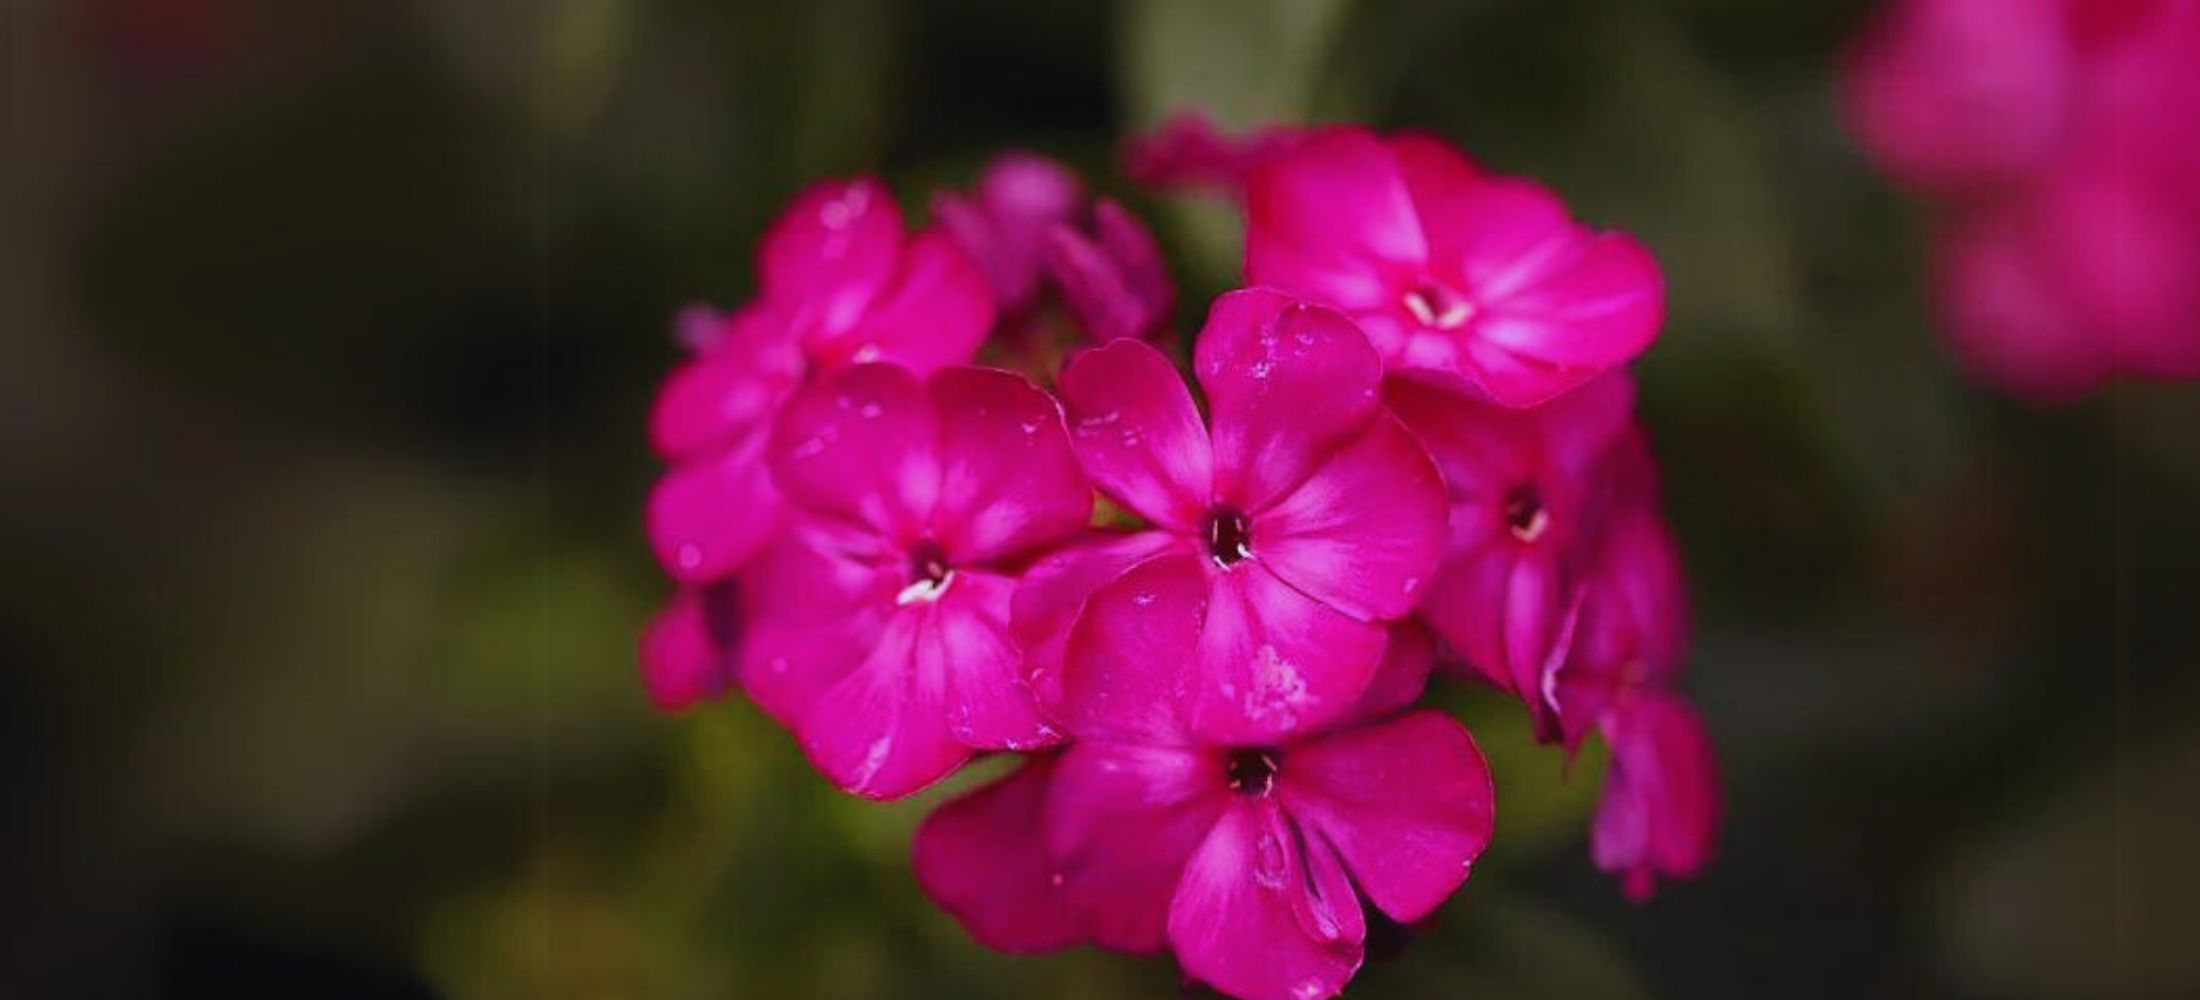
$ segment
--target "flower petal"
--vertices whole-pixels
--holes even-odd
[[[1435,262],[1436,273],[1459,287],[1478,309],[1466,328],[1469,340],[1465,374],[1469,382],[1504,406],[1525,408],[1560,395],[1607,369],[1633,360],[1654,340],[1664,314],[1663,280],[1654,258],[1637,241],[1620,233],[1597,233],[1573,222],[1557,197],[1538,184],[1518,178],[1488,176],[1459,198],[1443,243],[1451,257]]]
[[[640,665],[646,693],[658,710],[675,713],[701,701],[717,698],[736,685],[741,626],[737,583],[729,581],[700,588],[684,588],[647,624],[640,641]]]
[[[1120,340],[1078,353],[1064,369],[1059,385],[1073,444],[1086,472],[1101,490],[1156,523],[1182,531],[1195,530],[1211,501],[1213,457],[1207,432],[1175,367],[1157,349],[1137,340]]]
[[[1255,560],[1245,560],[1228,569],[1208,572],[1209,590],[1195,658],[1189,664],[1189,675],[1178,681],[1192,730],[1207,742],[1240,745],[1264,745],[1333,720],[1350,710],[1367,688],[1381,660],[1386,640],[1383,626],[1357,621],[1291,588]]]
[[[897,799],[921,790],[952,772],[970,757],[971,749],[955,739],[949,728],[946,665],[938,655],[930,609],[903,608],[892,615],[865,659],[814,702],[796,723],[803,749],[821,773],[844,791],[874,800]]]
[[[934,373],[927,386],[939,428],[940,484],[930,532],[954,562],[969,563],[989,561],[1064,539],[1088,525],[1093,507],[1092,491],[1072,450],[1058,403],[1020,375],[994,369],[953,368]]]
[[[1349,312],[1389,306],[1395,278],[1418,272],[1427,262],[1428,246],[1395,157],[1376,137],[1362,129],[1338,128],[1315,134],[1253,168],[1247,181],[1246,284],[1272,286]]]
[[[1162,949],[1169,907],[1188,859],[1211,830],[1229,795],[1219,759],[1195,749],[1102,741],[1076,742],[1062,756],[1044,812],[1045,843],[1087,931],[1096,943],[1113,950],[1145,954]]]
[[[1059,712],[1062,698],[1062,662],[1069,633],[1086,606],[1089,595],[1136,565],[1180,540],[1167,532],[1148,531],[1128,534],[1103,534],[1065,547],[1034,564],[1022,574],[1012,605],[1011,631],[1024,651],[1024,671],[1043,711]]]
[[[791,503],[815,513],[866,527],[882,537],[903,544],[920,538],[934,508],[939,484],[936,419],[922,383],[906,369],[887,364],[865,364],[833,371],[796,394],[785,406],[770,448],[772,477]]]
[[[1448,516],[1443,480],[1421,444],[1400,422],[1386,415],[1316,468],[1309,478],[1254,517],[1253,555],[1279,577],[1306,594],[1361,620],[1395,619],[1413,610],[1444,549]]]
[[[898,567],[882,565],[882,553],[865,553],[859,546],[877,540],[810,519],[795,518],[750,570],[742,593],[745,622],[741,677],[745,689],[763,710],[791,729],[809,715],[812,706],[866,659],[890,618],[901,579]]]
[[[667,460],[693,458],[726,448],[747,437],[766,434],[779,406],[801,379],[802,359],[792,344],[755,329],[776,322],[762,315],[765,310],[750,308],[728,319],[725,332],[702,354],[674,370],[661,387],[650,416],[650,434],[654,449]]]
[[[1195,345],[1195,370],[1210,403],[1215,461],[1214,496],[1249,512],[1264,507],[1305,479],[1324,459],[1361,431],[1379,409],[1383,364],[1361,332],[1340,313],[1267,289],[1244,289],[1218,297]]]
[[[1060,714],[1067,729],[1078,739],[1117,739],[1170,744],[1189,741],[1178,697],[1186,684],[1186,670],[1196,670],[1192,653],[1200,639],[1201,617],[1210,589],[1198,556],[1176,552],[1150,557],[1092,593],[1069,635],[1063,654]]]
[[[937,807],[919,826],[914,836],[912,868],[920,888],[938,905],[955,917],[976,940],[992,949],[1019,954],[1045,953],[1067,947],[1081,940],[1080,926],[1065,886],[1053,880],[1057,871],[1048,858],[1043,840],[1042,812],[1052,782],[1056,757],[1032,757],[1010,775]]]
[[[1389,627],[1384,655],[1375,675],[1357,704],[1344,718],[1349,722],[1363,722],[1381,719],[1399,712],[1412,705],[1424,693],[1435,659],[1434,639],[1424,624],[1410,617]]]
[[[916,651],[916,670],[936,670],[946,679],[948,728],[959,742],[977,749],[1029,750],[1058,741],[1059,735],[1042,720],[1024,674],[1021,653],[1009,634],[1008,620],[1015,581],[995,574],[967,569],[956,571],[949,587],[932,606],[930,622]]]
[[[996,306],[982,271],[943,234],[926,231],[913,236],[903,251],[895,282],[872,305],[855,326],[828,340],[811,342],[812,355],[828,365],[882,361],[903,365],[922,375],[946,366],[969,363],[995,322]]]
[[[764,435],[758,434],[724,453],[674,467],[655,484],[648,499],[645,516],[647,533],[661,567],[676,580],[691,585],[729,577],[761,549],[778,523],[783,502],[763,461]]]
[[[1233,803],[1188,863],[1169,912],[1169,940],[1187,976],[1243,1000],[1313,1000],[1338,994],[1361,964],[1365,931],[1363,912],[1330,847],[1303,839],[1282,817],[1273,802]]]
[[[762,297],[790,309],[790,327],[809,336],[833,336],[854,326],[895,273],[903,238],[902,219],[889,191],[876,180],[868,177],[845,181],[822,181],[799,193],[765,236],[758,255]]]
[[[1661,692],[1640,699],[1606,723],[1606,738],[1612,747],[1612,762],[1592,828],[1591,851],[1598,868],[1621,876],[1628,897],[1640,903],[1651,894],[1656,876],[1693,877],[1708,863],[1720,820],[1718,773],[1709,738],[1699,715],[1679,696]]]
[[[1487,764],[1464,726],[1441,713],[1423,710],[1389,721],[1339,732],[1291,749],[1279,773],[1277,790],[1291,816],[1334,846],[1367,898],[1391,917],[1407,924],[1424,918],[1461,886],[1492,835],[1495,797]]]

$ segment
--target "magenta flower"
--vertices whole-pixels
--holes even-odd
[[[1688,636],[1685,593],[1676,546],[1656,506],[1656,483],[1645,444],[1638,436],[1623,445],[1610,521],[1582,588],[1570,643],[1545,680],[1545,691],[1570,750],[1594,731],[1611,747],[1611,762],[1592,828],[1591,854],[1599,868],[1617,874],[1628,897],[1639,902],[1651,895],[1656,877],[1694,877],[1708,864],[1719,824],[1719,776],[1702,719],[1673,688],[1681,669]]]
[[[1093,205],[1090,232],[1064,223],[1050,230],[1044,257],[1045,269],[1058,289],[1072,317],[1090,338],[1103,342],[1123,338],[1154,339],[1165,333],[1176,295],[1158,244],[1145,226],[1115,202],[1103,199]]]
[[[1851,126],[1887,172],[1918,188],[1943,190],[2008,181],[2052,161],[2063,141],[2067,121],[2077,100],[2078,58],[2066,11],[2069,0],[1898,0],[1888,4],[1868,23],[1842,61],[1840,97]]]
[[[942,191],[932,196],[932,214],[940,226],[984,270],[1003,314],[1021,314],[1038,299],[1043,276],[1042,255],[1050,233],[1056,226],[1072,222],[1083,212],[1085,196],[1082,183],[1070,169],[1037,154],[1010,151],[987,162],[970,194]]]
[[[810,373],[857,361],[890,360],[921,372],[968,361],[993,323],[993,302],[976,267],[943,237],[928,232],[905,238],[899,213],[882,184],[864,179],[816,184],[799,195],[763,239],[757,300],[727,316],[697,307],[681,314],[679,337],[695,354],[666,380],[651,416],[651,439],[671,468],[648,499],[648,532],[659,561],[678,582],[698,585],[727,577],[756,553],[773,532],[779,500],[762,458],[775,414],[786,398]]]
[[[701,587],[684,588],[677,592],[667,607],[654,616],[641,636],[639,659],[645,690],[653,704],[662,711],[679,711],[701,701],[719,698],[736,685],[741,623],[737,582],[729,580]]]
[[[1042,550],[1075,536],[1090,520],[1093,498],[1069,445],[1058,404],[1020,376],[991,369],[945,368],[926,381],[897,366],[865,363],[829,373],[788,401],[770,446],[772,472],[788,508],[777,537],[747,581],[748,630],[742,670],[743,684],[758,704],[792,730],[817,768],[840,787],[868,798],[894,798],[916,791],[954,770],[976,750],[1029,749],[1055,742],[1056,734],[1039,716],[1025,684],[1020,652],[1008,634],[1010,603],[1021,567]]]
[[[1641,354],[1656,336],[1664,314],[1662,276],[1648,251],[1626,234],[1594,231],[1573,221],[1555,195],[1531,181],[1485,173],[1448,146],[1423,136],[1383,140],[1362,129],[1334,127],[1255,167],[1247,183],[1246,279],[1340,309],[1355,319],[1391,369],[1418,370],[1507,407],[1528,407],[1558,396]]]
[[[1093,941],[1120,950],[1151,951],[1167,944],[1188,976],[1246,1000],[1303,1000],[1337,994],[1360,964],[1366,930],[1361,897],[1398,922],[1422,920],[1463,883],[1492,832],[1493,804],[1489,770],[1466,730],[1454,720],[1430,711],[1395,712],[1416,694],[1427,673],[1428,644],[1402,640],[1384,668],[1406,676],[1369,685],[1386,698],[1357,707],[1330,727],[1304,730],[1261,744],[1209,740],[1179,708],[1177,670],[1166,656],[1204,628],[1196,607],[1206,584],[1195,564],[1162,558],[1132,571],[1133,587],[1102,589],[1072,635],[1066,660],[1062,719],[1077,740],[1061,759],[1044,809],[1043,843],[1065,897]]]
[[[1222,134],[1201,112],[1177,113],[1149,131],[1133,137],[1123,146],[1122,158],[1125,173],[1140,184],[1160,189],[1203,188],[1235,197],[1251,171],[1265,161],[1292,148],[1314,131],[1290,126],[1269,126],[1234,136]]]
[[[1717,768],[1703,723],[1688,702],[1669,692],[1651,691],[1638,698],[1627,711],[1614,714],[1602,729],[1612,749],[1612,760],[1592,827],[1591,852],[1597,867],[1620,877],[1625,894],[1637,903],[1649,898],[1658,876],[1693,878],[1708,864],[1720,819]]]
[[[1552,660],[1563,655],[1586,561],[1596,549],[1614,485],[1619,447],[1627,438],[1633,402],[1632,382],[1613,372],[1566,396],[1531,410],[1519,411],[1481,402],[1433,383],[1407,378],[1392,379],[1386,396],[1393,411],[1415,431],[1442,471],[1450,501],[1450,530],[1442,563],[1427,588],[1421,610],[1433,629],[1478,676],[1524,700],[1544,737],[1555,735],[1553,715],[1542,686]]]
[[[1110,614],[1192,614],[1202,626],[1165,660],[1179,671],[1185,719],[1201,737],[1224,742],[1265,742],[1336,716],[1358,698],[1381,658],[1385,623],[1410,612],[1443,544],[1443,493],[1436,470],[1411,434],[1380,408],[1380,364],[1360,334],[1341,315],[1264,290],[1243,290],[1218,299],[1195,349],[1196,370],[1214,414],[1207,428],[1167,358],[1140,341],[1122,340],[1077,355],[1063,373],[1061,387],[1078,457],[1101,490],[1152,525],[1143,533],[1070,550],[1033,569],[1032,581],[1044,591],[1019,600],[1019,632],[1033,648],[1033,684],[1045,693],[1059,680],[1046,672],[1069,625],[1105,606]],[[1188,609],[1160,608],[1138,581],[1149,572],[1181,573],[1203,582]],[[1140,598],[1099,600],[1103,592]]]
[[[1948,342],[1969,371],[1989,384],[2042,403],[2073,401],[2112,377],[2200,379],[2200,154],[2200,73],[2200,7],[2187,3],[2091,3],[2074,0],[1896,0],[1861,33],[1842,69],[1844,109],[1853,131],[1893,178],[1936,202],[1935,293]]]
[[[944,191],[934,196],[933,211],[940,224],[985,270],[1000,303],[1017,331],[1026,330],[1049,289],[1055,290],[1074,321],[1091,338],[1102,341],[1125,337],[1153,338],[1164,331],[1175,295],[1159,246],[1145,226],[1116,203],[1102,198],[1087,207],[1081,182],[1067,168],[1036,154],[1011,152],[989,162],[970,195]]]

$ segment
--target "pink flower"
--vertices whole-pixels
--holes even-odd
[[[1038,298],[1043,277],[1042,254],[1050,232],[1058,225],[1072,222],[1084,209],[1083,183],[1068,168],[1037,154],[1010,151],[987,162],[969,195],[945,191],[934,194],[931,211],[940,226],[984,271],[1003,313],[1014,314],[1026,311]]]
[[[1196,565],[1163,558],[1135,569],[1138,588],[1103,588],[1070,639],[1061,716],[1077,740],[1056,764],[1038,820],[1044,865],[1021,862],[999,874],[1046,870],[1052,904],[1076,915],[1082,935],[1112,949],[1143,952],[1169,947],[1188,976],[1245,1000],[1300,1000],[1337,994],[1360,965],[1366,930],[1361,898],[1403,923],[1422,920],[1463,883],[1491,834],[1494,804],[1488,767],[1463,726],[1437,712],[1400,710],[1417,695],[1428,669],[1429,645],[1409,638],[1396,643],[1371,691],[1382,694],[1329,727],[1253,744],[1211,741],[1181,712],[1176,665],[1165,657],[1204,628],[1196,607],[1206,585]],[[999,833],[1020,833],[1024,845],[1034,841],[1027,826],[993,830],[987,840],[1013,852]],[[1005,886],[993,898],[1004,901],[1030,898]],[[1136,604],[1142,592],[1155,595],[1149,607]]]
[[[770,445],[772,473],[788,505],[778,535],[746,582],[748,625],[741,678],[755,702],[792,730],[817,768],[843,789],[878,800],[910,794],[951,772],[977,750],[1030,749],[1054,742],[1056,733],[1039,717],[1022,677],[1021,655],[1008,633],[1010,602],[1021,567],[1038,552],[1074,536],[1089,523],[1093,499],[1068,442],[1057,403],[1018,375],[990,369],[947,368],[924,380],[897,366],[864,363],[827,374],[789,400]]]
[[[1124,144],[1122,158],[1125,172],[1138,183],[1155,188],[1204,188],[1234,196],[1240,191],[1249,173],[1263,162],[1292,148],[1313,131],[1289,126],[1270,126],[1236,136],[1225,136],[1202,114],[1195,111],[1175,114],[1150,131],[1135,136]]]
[[[664,712],[680,711],[700,701],[719,698],[736,684],[741,621],[737,583],[729,580],[701,587],[684,588],[677,592],[668,606],[653,618],[642,634],[639,657],[645,690],[654,705]]]
[[[943,228],[984,268],[1005,313],[1012,315],[1017,330],[1028,329],[1034,314],[1052,288],[1080,328],[1094,339],[1104,341],[1124,337],[1152,338],[1164,331],[1175,295],[1159,246],[1148,229],[1118,204],[1104,198],[1087,206],[1081,182],[1067,168],[1033,153],[1007,153],[989,162],[970,196],[945,191],[934,196],[933,211]]]
[[[1103,342],[1123,338],[1155,339],[1167,331],[1168,318],[1175,305],[1174,289],[1158,244],[1143,224],[1113,201],[1101,200],[1093,206],[1090,232],[1065,224],[1055,226],[1049,233],[1044,260],[1047,273],[1059,289],[1070,314],[1092,339]]]
[[[1599,869],[1619,875],[1627,897],[1640,903],[1652,894],[1657,876],[1689,878],[1699,874],[1709,861],[1720,819],[1717,768],[1702,720],[1686,701],[1667,691],[1653,691],[1640,695],[1625,711],[1613,713],[1603,725],[1604,736],[1612,748],[1612,760],[1592,827],[1591,854]]]
[[[1555,195],[1533,182],[1486,173],[1437,140],[1411,135],[1384,140],[1362,129],[1340,127],[1321,132],[1254,168],[1247,183],[1246,279],[1340,309],[1355,319],[1391,369],[1420,370],[1503,406],[1526,407],[1554,398],[1639,355],[1656,336],[1664,314],[1662,276],[1648,251],[1626,234],[1594,231],[1573,221]]]
[[[2066,139],[2078,89],[2078,55],[2065,12],[2066,0],[1894,0],[1867,24],[1843,59],[1840,94],[1850,126],[1887,172],[1923,190],[1944,190],[2008,181],[2052,161]]]
[[[774,417],[786,398],[810,373],[855,361],[886,360],[923,372],[968,360],[993,323],[993,302],[976,267],[943,237],[929,232],[905,238],[899,213],[882,184],[864,179],[816,184],[800,194],[767,234],[761,246],[758,299],[727,316],[698,306],[681,314],[679,339],[695,353],[666,380],[651,416],[652,444],[671,469],[651,493],[647,517],[650,538],[662,566],[679,582],[697,585],[729,576],[762,546],[774,530],[779,497],[761,460]]]
[[[1380,407],[1380,364],[1360,334],[1339,314],[1264,290],[1243,290],[1219,298],[1195,349],[1196,370],[1214,416],[1207,428],[1168,359],[1141,341],[1121,340],[1077,355],[1062,374],[1061,390],[1079,460],[1101,490],[1152,525],[1144,532],[1071,549],[1033,569],[1034,594],[1018,597],[1018,632],[1032,648],[1032,682],[1044,695],[1061,680],[1048,674],[1071,623],[1096,614],[1192,614],[1201,624],[1180,649],[1155,652],[1179,671],[1185,719],[1202,738],[1225,742],[1265,742],[1338,715],[1360,696],[1381,657],[1385,623],[1409,613],[1443,543],[1443,492],[1437,472],[1413,437]],[[1200,580],[1187,608],[1163,608],[1142,581],[1156,573]]]
[[[1852,130],[1894,179],[1936,201],[1935,288],[1943,330],[1966,368],[1988,384],[2043,403],[2070,402],[2112,377],[2200,379],[2200,119],[2189,112],[2200,100],[2200,6],[2184,3],[2064,0],[1896,0],[1861,34],[1843,68],[1842,95]]]
[[[1443,473],[1450,501],[1450,530],[1442,563],[1427,588],[1421,610],[1438,635],[1482,678],[1524,700],[1544,737],[1555,735],[1555,720],[1542,686],[1550,664],[1565,654],[1586,563],[1596,549],[1614,485],[1619,447],[1627,438],[1633,403],[1633,385],[1623,373],[1611,373],[1564,397],[1528,411],[1511,410],[1474,399],[1432,383],[1409,378],[1393,378],[1386,394],[1392,410],[1417,433]]]
[[[1701,717],[1672,688],[1681,670],[1687,639],[1687,615],[1680,563],[1673,539],[1657,509],[1655,477],[1640,437],[1625,445],[1610,523],[1582,588],[1570,644],[1545,680],[1545,690],[1570,749],[1592,732],[1600,733],[1611,749],[1611,763],[1592,828],[1591,853],[1599,868],[1619,875],[1628,898],[1639,902],[1650,896],[1656,877],[1694,877],[1709,862],[1719,822],[1719,776]]]

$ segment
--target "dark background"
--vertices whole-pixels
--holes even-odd
[[[1933,341],[1919,268],[1925,216],[1871,175],[1832,114],[1829,61],[1863,4],[1747,0],[1121,3],[924,2],[19,0],[6,4],[5,244],[0,253],[0,741],[5,741],[0,974],[12,995],[598,997],[1173,996],[1170,966],[1094,952],[1027,960],[985,953],[920,898],[907,869],[907,832],[939,793],[883,808],[837,796],[753,709],[737,701],[671,720],[647,711],[633,672],[633,635],[665,589],[639,536],[646,404],[674,354],[665,320],[685,299],[740,300],[760,229],[807,178],[878,170],[912,209],[1010,143],[1054,154],[1156,218],[1194,322],[1236,266],[1228,213],[1124,191],[1111,144],[1174,107],[1202,105],[1227,123],[1342,118],[1439,131],[1495,167],[1553,183],[1584,217],[1643,236],[1668,268],[1672,320],[1638,372],[1694,586],[1698,635],[1692,678],[1726,767],[1729,822],[1714,869],[1636,909],[1585,858],[1597,762],[1567,780],[1493,695],[1451,693],[1499,769],[1499,837],[1467,888],[1402,955],[1369,964],[1353,996],[2195,996],[2200,835],[2200,393],[2121,385],[2067,410],[2035,411],[1966,385]]]

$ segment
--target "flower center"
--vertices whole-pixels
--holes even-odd
[[[1472,318],[1475,311],[1473,304],[1464,297],[1440,285],[1424,282],[1408,290],[1402,297],[1403,307],[1422,325],[1445,331],[1456,330]]]
[[[921,540],[911,547],[909,554],[909,582],[896,597],[897,605],[936,601],[943,595],[954,579],[954,571],[944,552],[936,542],[928,538]]]
[[[1504,499],[1502,511],[1508,528],[1514,537],[1523,542],[1533,542],[1543,534],[1548,527],[1549,515],[1538,490],[1532,483],[1522,483],[1509,491]]]
[[[1206,526],[1206,539],[1210,556],[1217,565],[1226,568],[1250,556],[1250,524],[1242,513],[1227,507],[1218,507],[1209,514]]]
[[[1268,748],[1242,748],[1231,751],[1226,761],[1225,770],[1228,785],[1235,792],[1246,797],[1257,798],[1266,795],[1272,787],[1279,765],[1279,752]]]

